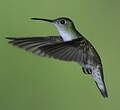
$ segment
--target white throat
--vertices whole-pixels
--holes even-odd
[[[74,32],[70,31],[68,32],[62,28],[58,27],[60,26],[55,25],[57,29],[59,32],[59,33],[65,42],[66,41],[70,41],[76,38],[77,38],[77,37]]]
[[[59,30],[59,32],[64,41],[71,41],[73,39],[71,35],[65,31],[63,30]]]

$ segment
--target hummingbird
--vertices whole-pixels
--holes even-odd
[[[26,50],[41,56],[52,58],[69,62],[74,61],[72,62],[77,62],[81,67],[83,71],[83,73],[87,75],[91,75],[97,86],[99,90],[104,98],[108,97],[107,91],[104,79],[102,63],[99,55],[94,47],[90,42],[90,41],[85,38],[82,34],[78,32],[72,20],[68,18],[64,17],[60,17],[62,18],[53,19],[53,20],[41,18],[31,18],[32,20],[36,20],[45,21],[54,24],[58,31],[60,35],[56,36],[50,36],[32,37],[22,37],[18,38],[14,37],[7,37],[8,40],[9,38],[9,43],[20,48],[22,48]]]

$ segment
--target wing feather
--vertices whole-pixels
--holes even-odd
[[[63,37],[57,36],[50,36],[46,37],[39,37],[23,38],[6,38],[10,40],[9,43],[16,46],[20,48],[22,48],[28,51],[32,51],[30,52],[37,54],[41,56],[45,56],[54,57],[52,58],[68,61],[73,61],[80,62],[83,53],[82,54],[83,47],[80,47],[80,41],[84,39],[82,38],[83,39],[79,38],[71,41],[64,42],[62,38]]]

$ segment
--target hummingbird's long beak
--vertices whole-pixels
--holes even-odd
[[[46,21],[52,23],[53,23],[53,20],[41,18],[30,18],[33,20],[39,20]]]

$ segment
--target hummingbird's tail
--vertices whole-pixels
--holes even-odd
[[[108,97],[108,95],[106,87],[104,80],[103,73],[100,72],[98,68],[94,70],[93,71],[92,75],[94,79],[97,86],[101,93],[104,98]]]
[[[95,81],[96,84],[101,93],[104,98],[108,97],[108,95],[105,83],[104,82],[103,80],[103,85],[102,86],[98,85],[100,84]]]

